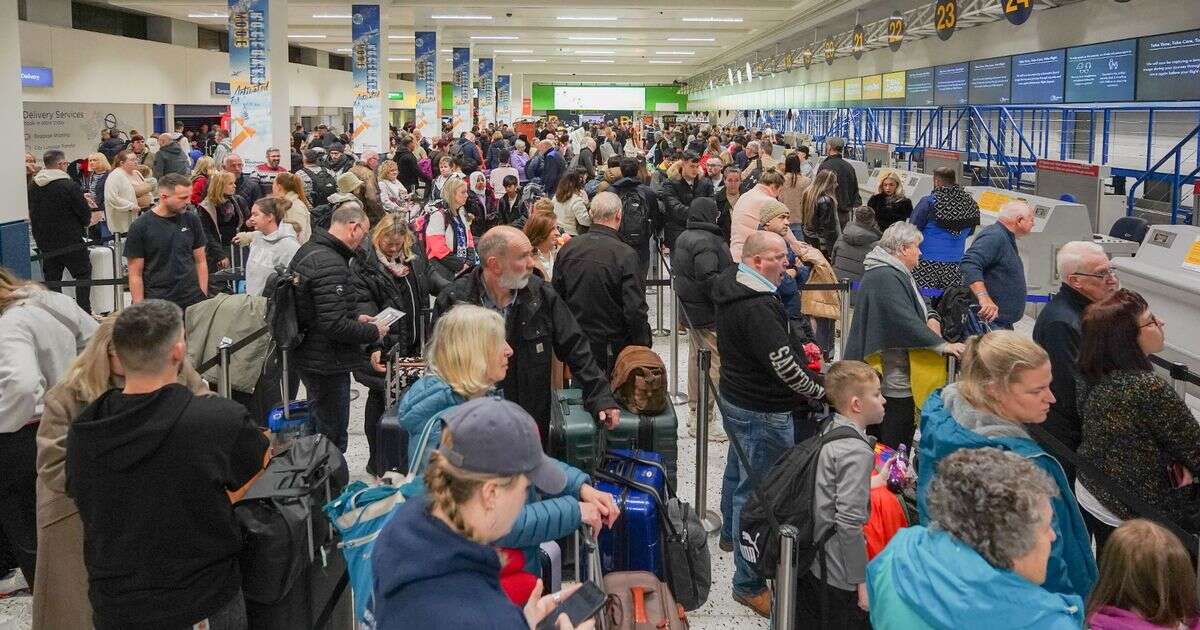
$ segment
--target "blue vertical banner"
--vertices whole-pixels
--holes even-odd
[[[478,124],[481,130],[486,129],[487,125],[496,123],[497,116],[496,95],[494,80],[494,58],[479,58],[478,63],[478,112],[477,116]]]
[[[416,95],[416,116],[415,129],[419,131],[426,137],[433,137],[441,134],[440,113],[440,103],[441,91],[438,78],[437,41],[436,32],[415,32],[415,74],[414,79]]]
[[[381,131],[385,126],[381,104],[381,80],[380,9],[379,4],[354,4],[352,8],[352,78],[354,98],[353,105],[354,128],[352,137],[355,152],[359,154],[369,151],[384,153],[390,148],[386,145],[381,145],[381,140],[387,137]]]
[[[470,49],[466,47],[454,47],[452,51],[452,85],[453,103],[452,120],[453,134],[456,139],[461,133],[470,131],[473,125],[472,112],[471,58]]]
[[[271,78],[268,61],[271,52],[268,36],[269,13],[267,0],[229,0],[229,23],[228,27],[230,70],[230,126],[232,150],[244,156],[244,168],[251,168],[262,162],[271,142]]]
[[[511,75],[498,75],[496,78],[496,98],[497,124],[512,124],[513,118],[511,106],[512,101],[511,92]]]

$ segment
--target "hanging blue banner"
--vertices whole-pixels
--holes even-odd
[[[266,151],[272,145],[271,118],[271,79],[268,62],[271,51],[268,36],[269,13],[267,0],[229,0],[229,18],[230,100],[231,116],[230,125],[232,150],[243,156],[244,170],[251,170],[264,161]]]
[[[490,124],[495,124],[497,116],[496,99],[494,80],[494,58],[479,58],[478,63],[478,112],[477,116],[479,128],[483,131]]]
[[[469,132],[473,126],[472,111],[472,105],[470,49],[465,47],[455,47],[452,51],[452,82],[453,91],[452,132],[455,138],[459,137],[461,133]]]
[[[355,152],[359,154],[369,151],[384,153],[390,148],[381,142],[387,136],[379,131],[385,126],[380,98],[381,80],[380,7],[376,4],[359,5],[355,3],[352,7],[352,76],[354,99],[353,106],[354,126],[352,138]]]
[[[511,125],[513,120],[513,113],[511,107],[511,75],[498,75],[496,78],[496,99],[497,121],[498,124],[506,123]]]
[[[440,102],[441,90],[438,82],[437,39],[435,32],[415,32],[415,74],[414,78],[416,97],[416,116],[415,129],[428,138],[441,134],[440,111]]]

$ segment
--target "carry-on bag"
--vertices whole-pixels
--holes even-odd
[[[385,384],[385,406],[376,433],[376,473],[380,475],[388,471],[399,472],[408,471],[407,451],[409,439],[407,432],[401,424],[399,417],[399,402],[405,392],[425,373],[425,360],[420,357],[400,357],[392,353],[387,357]]]
[[[592,471],[599,465],[603,451],[601,447],[598,426],[594,417],[584,408],[582,392],[577,389],[564,389],[556,392],[551,411],[548,440],[548,451],[551,456],[586,472]],[[618,426],[606,432],[605,439],[609,448],[650,451],[659,454],[667,474],[667,482],[675,487],[677,478],[677,417],[673,407],[669,406],[663,413],[655,415],[636,414],[622,408]]]
[[[324,506],[323,510],[341,537],[340,547],[345,558],[351,588],[354,595],[354,617],[366,628],[374,628],[373,605],[374,574],[371,561],[373,546],[383,528],[392,517],[396,508],[404,502],[405,498],[400,487],[383,484],[371,486],[362,481],[354,481],[336,498]]]
[[[664,474],[661,467],[655,467],[620,458],[605,459],[604,466],[593,474],[595,489],[611,494],[621,514],[611,528],[601,529],[598,539],[605,572],[637,570],[648,571],[662,578],[664,574],[659,508],[660,489],[665,490]],[[658,463],[659,459],[655,453],[637,452],[646,460]]]
[[[643,571],[622,571],[607,573],[603,571],[599,546],[584,526],[579,538],[588,569],[588,580],[600,586],[607,596],[605,604],[597,618],[596,627],[602,630],[686,630],[690,627],[685,610],[675,599],[669,586],[651,573]]]

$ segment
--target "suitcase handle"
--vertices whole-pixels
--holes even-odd
[[[665,468],[661,463],[638,457],[632,454],[619,453],[610,451],[602,454],[602,459],[619,459],[657,468],[663,473],[664,483],[667,490],[667,498],[671,498],[678,497],[670,482],[670,478],[667,474]]]
[[[645,602],[645,587],[634,587],[629,590],[631,590],[633,601],[633,620],[634,624],[648,624]]]
[[[598,470],[594,473],[594,477],[646,493],[655,501],[659,518],[665,525],[673,537],[678,538],[679,534],[667,513],[667,506],[656,489],[650,486],[618,474],[603,470]]]

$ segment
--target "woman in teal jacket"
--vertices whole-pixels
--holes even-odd
[[[924,406],[921,417],[918,467],[918,508],[921,524],[929,523],[927,498],[930,482],[936,477],[940,460],[960,449],[994,447],[1013,452],[1031,461],[1048,474],[1058,487],[1058,496],[1051,500],[1055,538],[1051,551],[1044,588],[1053,593],[1078,595],[1085,600],[1097,580],[1097,569],[1088,534],[1077,503],[1062,467],[1033,440],[1022,425],[1042,423],[1054,398],[1050,391],[1051,371],[1047,353],[1027,336],[1011,331],[995,331],[968,341],[957,383],[933,393]]]
[[[426,349],[427,374],[414,383],[400,400],[398,411],[400,422],[409,435],[408,459],[411,470],[422,471],[427,463],[429,454],[439,447],[442,428],[440,418],[442,413],[469,400],[492,394],[494,388],[505,376],[512,351],[505,341],[504,321],[495,311],[471,305],[458,305],[438,319]],[[611,495],[595,490],[584,472],[559,461],[567,477],[567,486],[560,495],[542,496],[530,484],[528,500],[511,530],[496,546],[522,549],[526,560],[526,571],[537,574],[540,570],[537,550],[540,544],[568,536],[586,522],[598,531],[602,523],[610,527],[619,514]],[[430,435],[419,463],[417,457],[421,436],[428,426]],[[414,496],[425,492],[419,473],[415,483],[406,486]]]
[[[942,460],[938,476],[928,485],[927,499],[931,525],[902,528],[867,568],[868,604],[874,630],[1019,630],[1080,630],[1084,620],[1084,601],[1079,595],[1055,593],[1043,588],[1055,535],[1051,504],[1058,492],[1055,483],[1039,466],[1014,452],[989,447],[961,449]]]

